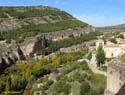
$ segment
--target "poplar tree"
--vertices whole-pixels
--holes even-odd
[[[106,63],[105,62],[106,56],[105,58],[105,53],[102,46],[99,46],[97,50],[96,58],[98,66],[99,65]]]

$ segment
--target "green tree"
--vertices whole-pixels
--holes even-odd
[[[105,58],[105,53],[102,46],[99,46],[97,50],[96,59],[99,66],[102,62],[103,65],[105,62],[106,56]]]
[[[92,52],[90,52],[87,57],[90,61],[92,57]]]
[[[123,34],[120,34],[119,36],[118,34],[118,38],[124,39],[124,35]]]
[[[87,82],[83,82],[80,87],[80,95],[85,95],[90,92],[91,87],[90,86]]]
[[[60,66],[61,62],[61,61],[60,57],[56,57],[52,60],[52,64],[54,68],[58,68]]]
[[[71,62],[75,60],[75,58],[73,54],[67,54],[66,58],[67,56],[66,60],[67,58],[67,62]]]
[[[113,38],[109,40],[113,43],[116,44],[117,44],[117,42],[115,38]]]

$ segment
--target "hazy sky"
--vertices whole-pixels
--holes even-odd
[[[66,11],[68,12],[79,19],[88,23],[95,26],[101,26],[112,25],[125,23],[125,0],[0,0],[0,6],[22,6],[39,5],[43,5],[55,7]]]

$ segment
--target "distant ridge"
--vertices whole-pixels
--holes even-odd
[[[117,25],[110,26],[100,27],[96,27],[96,30],[104,33],[110,33],[121,32],[125,32],[125,24],[121,24]]]

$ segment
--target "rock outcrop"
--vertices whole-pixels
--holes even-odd
[[[17,47],[12,44],[9,44],[9,45],[5,43],[0,43],[0,71],[4,70],[5,68],[11,66],[13,64],[14,64],[20,59],[20,55],[18,51]]]
[[[35,37],[31,37],[26,39],[25,40],[24,42],[20,44],[20,47],[26,57],[30,56],[30,54],[34,54],[39,53],[37,52],[43,48],[46,48],[48,44],[48,41],[45,36],[39,35]]]
[[[35,53],[39,52],[42,48],[46,48],[48,44],[47,40],[44,35],[44,37],[42,37],[41,35],[37,37],[33,48],[33,53]]]
[[[51,32],[49,33],[41,33],[48,39],[52,39],[50,40],[56,41],[64,39],[71,37],[75,37],[83,35],[84,33],[95,32],[96,31],[94,27],[92,26],[86,26],[88,27],[81,28],[77,27],[79,28],[71,29],[63,30]]]

